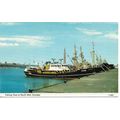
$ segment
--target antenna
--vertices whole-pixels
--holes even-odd
[[[61,65],[63,60],[63,59],[59,59],[60,63]]]
[[[51,58],[53,62],[54,64],[56,59],[55,58]]]

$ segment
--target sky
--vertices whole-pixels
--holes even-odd
[[[87,61],[91,62],[91,56],[90,52],[92,49],[92,40],[94,43],[95,47],[95,51],[98,56],[100,56],[108,61],[108,63],[118,64],[118,23],[112,22],[0,22],[0,62],[6,62],[4,61],[11,62],[20,63],[31,64],[36,63],[42,64],[52,58],[56,58],[56,60],[63,58],[63,54],[64,48],[66,48],[66,52],[70,57],[71,58],[73,57],[73,53],[74,45],[76,45],[77,50],[77,54],[79,57],[80,51],[80,46],[82,46],[85,58]],[[68,57],[66,62],[70,63],[70,59]]]

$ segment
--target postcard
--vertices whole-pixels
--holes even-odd
[[[9,97],[34,97],[49,96],[47,97],[55,96],[53,97],[62,96],[90,96],[88,95],[97,96],[116,96],[118,93],[118,22],[0,22],[0,96]]]

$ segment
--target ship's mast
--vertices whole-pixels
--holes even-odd
[[[95,53],[94,46],[94,42],[92,42],[92,49],[91,53],[92,59],[92,66],[96,65],[95,64]]]
[[[96,53],[96,64],[99,65],[99,58]]]
[[[64,47],[64,64],[66,64],[66,49]]]
[[[99,60],[101,65],[102,63],[102,57],[100,55],[100,59]]]
[[[84,62],[84,56],[81,45],[80,47],[80,61],[82,64],[83,66]]]
[[[73,62],[74,66],[77,66],[77,56],[76,45],[74,45],[74,51],[73,58]]]

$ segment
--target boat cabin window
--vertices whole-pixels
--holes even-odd
[[[64,67],[68,67],[68,65],[61,65]]]
[[[61,67],[61,65],[51,65],[51,67]]]

